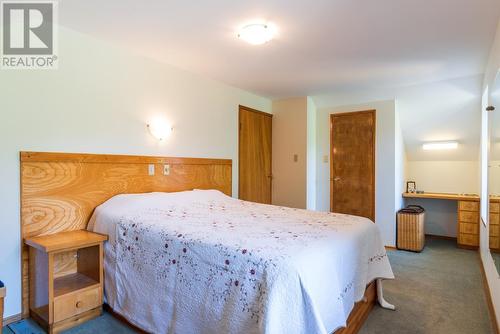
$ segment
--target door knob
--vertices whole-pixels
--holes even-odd
[[[342,179],[340,177],[336,177],[332,180],[336,181],[340,181]]]

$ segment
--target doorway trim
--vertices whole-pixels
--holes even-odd
[[[338,117],[347,116],[355,114],[372,114],[374,122],[373,123],[373,140],[373,150],[372,175],[373,185],[372,208],[373,207],[371,220],[375,223],[376,205],[376,143],[376,109],[368,109],[370,110],[365,110],[349,112],[344,112],[334,113],[330,114],[330,145],[329,149],[330,161],[330,212],[332,212],[334,199],[333,184],[333,130],[333,125],[334,119]]]

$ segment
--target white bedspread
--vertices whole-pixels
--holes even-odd
[[[161,193],[118,195],[97,208],[88,228],[95,231],[108,234],[110,238],[105,247],[105,296],[111,307],[139,327],[151,333],[201,333],[205,334],[240,333],[308,333],[330,333],[343,326],[355,302],[362,298],[367,284],[378,278],[390,279],[394,277],[376,225],[364,218],[346,215],[316,212],[247,202],[231,198],[215,190],[172,193]]]

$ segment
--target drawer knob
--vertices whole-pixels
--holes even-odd
[[[83,303],[80,301],[79,300],[76,304],[77,309],[78,308],[82,307]]]

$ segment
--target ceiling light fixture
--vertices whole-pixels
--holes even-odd
[[[423,149],[426,150],[440,150],[453,149],[457,149],[458,147],[458,142],[454,141],[450,141],[448,142],[432,142],[423,144]]]
[[[243,26],[239,31],[237,37],[253,45],[259,45],[263,44],[272,40],[276,33],[276,28],[273,24],[269,23],[254,23]]]

